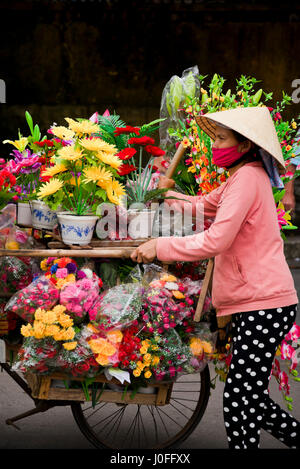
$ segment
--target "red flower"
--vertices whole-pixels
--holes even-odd
[[[51,140],[47,140],[47,139],[40,142],[38,141],[33,142],[34,144],[40,146],[38,147],[43,147],[47,145],[49,147],[53,147],[54,145],[54,144]]]
[[[116,156],[117,156],[122,160],[127,160],[133,157],[137,152],[134,148],[128,148],[130,147],[126,148],[117,153]]]
[[[127,164],[123,164],[118,168],[117,172],[119,176],[123,176],[128,174],[138,169],[133,165]]]
[[[142,136],[144,137],[133,137],[128,140],[128,144],[135,144],[144,146],[147,145],[152,145],[156,142],[155,141],[153,138],[146,136]]]
[[[151,145],[147,145],[146,147],[145,145],[145,150],[152,155],[157,157],[165,155],[165,151],[164,151],[160,148],[156,146]]]
[[[134,133],[137,135],[139,135],[140,128],[139,127],[135,127],[129,126],[128,125],[124,127],[117,127],[115,131],[114,130],[114,135],[117,136],[121,135],[122,134],[127,134]]]

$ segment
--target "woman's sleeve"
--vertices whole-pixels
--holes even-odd
[[[185,210],[192,213],[192,216],[196,216],[196,213],[203,212],[204,214],[204,218],[214,218],[216,214],[217,206],[220,196],[219,192],[216,188],[210,193],[205,195],[199,196],[190,196],[173,191],[169,191],[165,194],[167,198],[170,196],[186,200],[186,202],[182,200],[169,199],[165,199],[164,202],[169,205],[172,209],[180,211]]]
[[[254,202],[256,195],[256,180],[252,173],[249,175],[248,171],[240,171],[233,179],[230,185],[226,189],[226,193],[218,209],[215,220],[208,230],[190,236],[182,237],[165,237],[157,238],[157,258],[162,261],[192,261],[210,258],[215,256],[228,249],[238,233],[248,213]]]

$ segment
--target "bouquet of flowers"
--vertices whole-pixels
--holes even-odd
[[[22,348],[20,349],[14,369],[24,372],[28,371],[42,373],[48,373],[56,368],[56,360],[62,349],[71,350],[76,347],[77,343],[74,339],[75,335],[75,330],[73,326],[73,321],[66,312],[66,308],[59,304],[48,310],[40,308],[35,310],[33,324],[29,323],[21,327],[21,334],[25,337]]]
[[[125,283],[114,287],[102,293],[89,311],[89,320],[100,330],[122,329],[129,326],[131,324],[138,318],[142,307],[143,295],[143,289],[140,283]]]
[[[32,272],[31,265],[16,257],[5,256],[0,259],[0,288],[3,293],[14,293],[18,290],[21,290],[28,286],[33,280],[33,276]]]
[[[76,281],[76,282],[66,284],[62,287],[60,295],[60,300],[61,304],[65,306],[68,313],[77,322],[81,322],[89,312],[99,295],[99,287],[98,278],[95,273],[91,279],[87,277]]]
[[[34,316],[35,312],[39,307],[43,307],[44,309],[49,310],[59,302],[59,291],[47,277],[43,275],[34,280],[26,287],[18,291],[10,298],[5,307],[5,311],[9,311],[13,312],[19,316],[24,320],[30,323],[34,322]]]

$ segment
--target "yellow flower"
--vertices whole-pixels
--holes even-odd
[[[54,166],[50,167],[43,171],[42,175],[44,176],[48,176],[52,177],[57,174],[58,174],[67,170],[67,168],[64,164],[60,163],[59,163]]]
[[[141,374],[141,370],[138,368],[137,368],[133,371],[133,375],[136,377],[139,377]]]
[[[59,158],[60,156],[63,160],[72,161],[76,161],[82,158],[83,155],[82,150],[78,149],[80,148],[75,148],[75,146],[71,145],[70,146],[66,146],[60,149],[58,152]]]
[[[185,295],[181,293],[181,292],[177,290],[178,291],[172,291],[173,296],[178,299],[182,299],[185,298]]]
[[[73,340],[73,339],[75,335],[75,330],[71,327],[66,328],[68,329],[63,330],[63,334],[62,335],[63,339],[61,340]]]
[[[23,152],[26,147],[28,143],[28,138],[24,137],[22,137],[18,140],[13,141],[9,140],[4,140],[3,142],[4,144],[9,143],[11,144],[21,152]]]
[[[35,319],[38,320],[43,321],[44,315],[46,311],[41,308],[38,308],[35,312]]]
[[[105,186],[112,181],[112,174],[110,171],[106,171],[105,168],[92,166],[93,167],[86,168],[84,169],[83,174],[85,177],[82,182],[88,183],[90,182],[99,183],[100,187]]]
[[[33,326],[33,335],[36,339],[40,339],[44,337],[45,328],[45,324],[43,322],[36,320],[35,319]]]
[[[117,152],[117,148],[113,145],[109,144],[101,139],[100,138],[96,138],[88,139],[90,138],[86,138],[82,140],[79,140],[79,144],[89,151],[93,151],[98,152],[103,151],[107,153],[114,154]]]
[[[44,335],[47,336],[51,336],[53,337],[60,332],[60,327],[58,325],[54,324],[49,324],[51,325],[46,325]]]
[[[151,354],[149,353],[144,354],[144,358],[143,356],[144,362],[152,360],[151,359]]]
[[[43,316],[43,322],[46,324],[54,324],[57,320],[57,314],[53,311],[46,311]]]
[[[31,337],[33,334],[33,332],[31,324],[27,324],[26,327],[24,324],[21,328],[21,334],[25,337]]]
[[[48,267],[47,264],[47,259],[45,259],[40,262],[40,266],[43,271],[46,271]]]
[[[65,312],[66,311],[66,307],[63,305],[57,304],[59,305],[57,305],[52,308],[52,312],[53,311],[58,315]]]
[[[154,365],[154,366],[158,364],[160,360],[159,356],[155,356],[157,355],[153,356],[152,361],[152,365]]]
[[[140,348],[140,353],[142,354],[146,354],[148,349],[149,348],[144,346]]]
[[[114,345],[107,340],[103,338],[99,338],[97,339],[93,339],[87,342],[94,353],[103,355],[108,356],[109,356],[113,355],[116,351],[116,349]]]
[[[141,370],[143,370],[143,369],[146,365],[140,361],[139,361],[136,363],[137,367]]]
[[[53,126],[51,129],[53,135],[63,140],[69,140],[73,138],[74,136],[74,132],[64,126]]]
[[[296,129],[297,127],[297,125],[295,121],[293,121],[291,125],[293,129]]]
[[[57,179],[55,177],[48,182],[41,186],[39,192],[37,193],[37,197],[39,198],[43,198],[53,194],[55,193],[63,187],[63,183]]]
[[[107,333],[107,337],[110,342],[114,343],[118,343],[122,342],[123,334],[120,330],[112,330]]]
[[[183,142],[181,142],[184,147],[185,148],[189,147],[191,144],[190,140],[186,137],[184,137],[182,141]]]
[[[173,275],[169,274],[164,274],[160,279],[160,280],[168,282],[175,282],[177,281],[177,277]]]
[[[78,342],[74,341],[72,342],[67,342],[62,344],[65,349],[70,351],[71,349],[72,351],[75,347],[76,349],[77,343]]]
[[[107,184],[104,188],[110,201],[116,205],[118,205],[121,203],[121,199],[125,194],[125,189],[123,185],[121,184],[116,180],[112,180],[111,182]],[[99,182],[98,185],[100,185]]]
[[[76,278],[74,274],[68,274],[66,278],[65,279],[67,283],[74,283],[76,280]]]
[[[149,370],[144,373],[144,377],[148,379],[149,378],[153,375],[152,374],[150,370]]]
[[[65,118],[69,125],[69,128],[74,132],[80,137],[84,135],[92,135],[90,134],[99,132],[99,128],[97,124],[95,124],[90,121],[85,119],[80,122],[74,120],[70,118]]]
[[[292,149],[292,146],[291,145],[287,145],[286,147],[286,151],[288,151]]]
[[[123,164],[123,161],[117,156],[111,153],[106,152],[102,151],[98,151],[96,155],[103,163],[107,164],[112,167],[112,168],[117,169]]]
[[[73,326],[73,320],[69,315],[64,313],[60,313],[58,317],[58,321],[61,326],[65,328],[71,328],[69,327]]]
[[[109,360],[107,355],[99,354],[98,354],[95,359],[96,359],[96,360],[101,366],[105,366],[109,364]]]

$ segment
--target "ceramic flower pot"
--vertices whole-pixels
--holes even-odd
[[[47,229],[52,230],[58,222],[56,211],[52,211],[47,205],[46,203],[38,200],[31,201],[32,221],[32,226],[37,229]]]
[[[155,210],[128,210],[128,234],[132,239],[147,238],[152,236],[152,230],[153,222],[155,214]]]
[[[70,245],[87,245],[92,239],[94,230],[98,217],[94,215],[89,215],[79,216],[72,214],[69,212],[57,212],[58,221],[60,226],[62,239],[65,244]]]
[[[20,225],[30,227],[32,226],[32,217],[31,208],[29,203],[22,202],[18,202],[17,207],[17,225]]]

